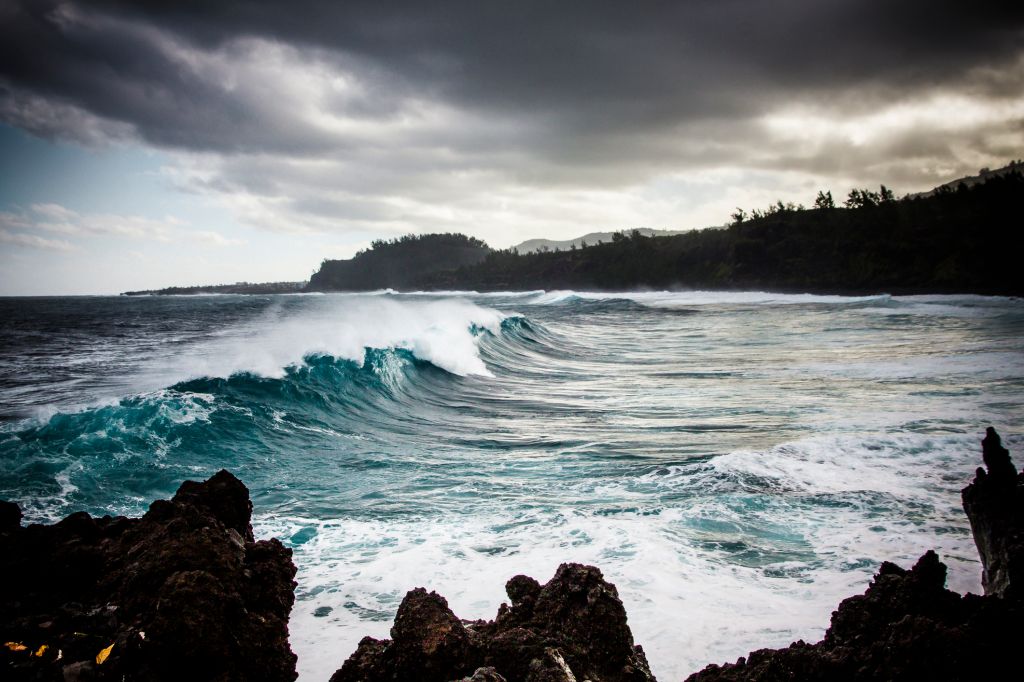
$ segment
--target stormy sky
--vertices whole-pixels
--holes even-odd
[[[1024,3],[845,0],[581,2],[352,2],[310,0],[278,2],[0,0],[0,294],[99,293],[182,284],[306,279],[324,257],[348,257],[372,239],[413,232],[462,231],[502,248],[532,237],[568,238],[591,231],[640,227],[684,229],[725,223],[735,207],[761,207],[777,199],[809,204],[820,187],[843,197],[851,187],[886,184],[903,194],[1024,157]]]

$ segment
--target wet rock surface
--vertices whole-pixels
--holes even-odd
[[[962,497],[964,508],[969,518],[976,545],[984,567],[982,581],[986,595],[1020,597],[1024,586],[1024,477],[1018,472],[995,430],[990,426],[983,441],[983,458],[986,468],[978,468],[974,482],[963,490]]]
[[[441,595],[418,588],[409,592],[399,608],[389,640],[362,639],[356,651],[332,677],[330,682],[345,682],[412,679],[425,681],[520,682],[646,682],[654,680],[641,647],[634,645],[624,609],[614,586],[607,582],[596,567],[564,563],[545,586],[526,576],[515,576],[505,586],[512,605],[503,604],[494,620],[465,622],[456,618]]]
[[[22,513],[15,503],[0,504],[0,679],[74,682],[89,680],[295,680],[295,658],[288,645],[287,621],[294,600],[295,570],[289,550],[276,540],[254,542],[248,489],[231,474],[223,470],[204,483],[184,482],[173,499],[154,502],[143,518],[102,517],[76,512],[55,525],[21,525]],[[814,645],[799,641],[783,649],[761,649],[731,664],[711,665],[688,678],[690,682],[757,680],[968,680],[1003,677],[1017,666],[1016,654],[1024,611],[1024,475],[1018,473],[998,434],[990,427],[982,444],[984,466],[961,494],[983,565],[984,596],[957,594],[945,589],[946,566],[929,550],[908,570],[884,561],[865,593],[841,602],[823,639]],[[520,574],[505,584],[509,598],[492,621],[464,621],[455,616],[442,596],[419,587],[409,592],[400,606],[388,640],[365,637],[330,682],[413,680],[435,682],[653,682],[643,650],[634,644],[621,599],[596,567],[564,563],[546,585]]]
[[[73,514],[56,524],[21,526],[18,506],[0,502],[0,645],[0,678],[7,680],[147,680],[290,681],[296,678],[295,657],[289,648],[287,624],[294,597],[294,568],[289,550],[276,540],[254,542],[250,524],[251,504],[246,486],[225,470],[205,482],[185,482],[171,501],[158,500],[141,519]]]
[[[984,568],[985,596],[958,594],[945,589],[946,568],[930,550],[909,571],[884,561],[865,594],[845,599],[832,615],[831,625],[822,641],[812,645],[799,641],[784,649],[755,651],[732,664],[712,665],[688,678],[688,682],[803,680],[958,680],[1001,679],[1019,666],[1017,648],[1024,617],[1022,590],[1024,477],[1019,476],[997,433],[990,427],[983,442],[983,460],[988,470],[979,468],[974,482],[962,491],[963,505],[970,520]]]

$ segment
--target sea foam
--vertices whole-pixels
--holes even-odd
[[[660,678],[670,680],[761,647],[820,637],[838,600],[862,591],[882,559],[907,565],[933,547],[948,564],[951,588],[978,591],[979,568],[958,493],[972,474],[984,425],[995,425],[1014,454],[1022,450],[1024,306],[1020,300],[970,297],[811,297],[752,292],[405,294],[384,292],[316,296],[102,299],[73,303],[91,324],[62,333],[67,303],[33,301],[26,343],[6,366],[35,367],[34,380],[0,372],[8,405],[56,407],[46,419],[0,426],[0,496],[19,501],[30,521],[51,520],[73,512],[142,514],[153,499],[169,497],[185,478],[200,479],[227,467],[250,487],[260,537],[279,536],[295,550],[299,585],[290,631],[304,681],[327,679],[364,635],[386,636],[403,594],[419,584],[443,593],[461,617],[494,617],[508,577],[523,572],[545,581],[564,560],[595,564],[620,588],[634,634]],[[62,406],[109,392],[120,397],[73,414]]]
[[[908,435],[892,438],[818,437],[786,443],[763,451],[739,451],[701,462],[656,469],[594,489],[587,481],[560,480],[552,494],[565,504],[419,518],[375,519],[256,518],[259,534],[280,537],[294,546],[299,585],[291,626],[302,680],[323,679],[336,669],[363,636],[387,637],[397,606],[408,589],[419,585],[444,595],[458,617],[492,619],[506,597],[503,587],[508,578],[523,572],[545,582],[563,561],[596,564],[620,591],[636,641],[642,644],[659,679],[680,679],[712,662],[731,660],[757,647],[785,645],[800,637],[812,642],[821,636],[839,600],[863,590],[882,559],[909,565],[928,549],[936,549],[950,567],[949,587],[979,593],[980,564],[955,494],[975,466],[975,439],[959,436],[939,438]]]
[[[432,300],[398,300],[387,295],[359,295],[324,296],[298,314],[289,314],[280,307],[272,308],[255,320],[225,331],[222,336],[190,348],[187,357],[179,357],[157,369],[163,382],[198,377],[226,377],[243,372],[271,378],[283,377],[287,367],[301,364],[310,355],[328,355],[362,365],[367,348],[409,350],[417,357],[454,374],[490,376],[490,372],[480,358],[474,329],[485,329],[497,333],[506,314],[459,298]]]

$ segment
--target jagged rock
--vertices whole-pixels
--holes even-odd
[[[225,470],[203,483],[185,482],[171,501],[155,501],[141,520],[74,513],[55,525],[22,527],[18,505],[0,501],[0,643],[0,668],[4,680],[88,681],[95,680],[294,681],[296,660],[287,643],[287,620],[293,601],[295,569],[288,550],[275,540],[255,542],[250,524],[251,504],[246,487]],[[885,561],[865,593],[842,601],[824,638],[816,645],[799,641],[782,650],[757,650],[733,664],[712,665],[688,678],[692,682],[727,680],[968,680],[1000,677],[1017,666],[1016,653],[1024,608],[1024,475],[1019,475],[997,433],[991,427],[982,443],[985,466],[962,496],[983,564],[986,596],[961,595],[945,590],[946,567],[929,551],[909,571]],[[330,681],[420,680],[424,682],[650,682],[654,680],[641,647],[635,646],[616,590],[595,567],[564,563],[545,586],[522,574],[505,584],[511,605],[502,604],[494,621],[460,621],[442,596],[418,587],[405,595],[388,640],[365,638]]]
[[[995,430],[989,426],[983,444],[983,457],[988,471],[979,468],[973,483],[962,491],[963,505],[968,517],[983,566],[982,581],[986,595],[1005,596],[1014,588],[1019,596],[1024,587],[1024,477],[1019,475]]]
[[[506,592],[510,599],[513,606],[531,609],[537,597],[541,590],[541,585],[534,579],[528,576],[522,575],[517,575],[510,579],[506,584]]]
[[[507,682],[507,680],[502,676],[492,667],[483,667],[477,669],[471,677],[466,677],[458,682]]]
[[[0,507],[0,642],[21,644],[25,649],[0,648],[0,677],[6,680],[214,680],[228,682],[249,680],[288,681],[296,679],[295,658],[289,647],[287,625],[293,599],[295,569],[289,550],[276,540],[254,542],[250,522],[251,504],[246,486],[225,470],[203,483],[185,481],[172,501],[155,501],[143,518],[95,517],[76,512],[55,525],[20,526],[9,522],[11,504]],[[105,658],[97,657],[112,644]]]
[[[495,620],[464,623],[455,617],[442,597],[419,588],[408,592],[400,607],[389,640],[362,639],[357,650],[331,678],[331,682],[373,682],[377,680],[407,679],[449,681],[472,675],[497,675],[489,679],[532,682],[650,682],[654,680],[641,647],[634,646],[625,611],[614,586],[604,580],[598,568],[576,564],[562,564],[550,582],[542,586],[527,576],[512,577],[505,587],[513,606],[502,605]]]
[[[832,615],[832,624],[822,641],[812,645],[799,641],[782,650],[758,650],[732,664],[712,665],[688,678],[688,682],[804,680],[913,680],[926,679],[959,680],[983,679],[1015,665],[1014,652],[1021,606],[972,595],[962,596],[944,589],[945,567],[933,552],[927,552],[909,572],[888,562],[884,563],[865,594],[847,598]]]
[[[19,528],[21,523],[22,513],[17,504],[5,501],[0,501],[0,533],[13,532]]]
[[[542,657],[533,659],[530,663],[529,670],[526,678],[527,682],[577,682],[576,678],[558,649],[547,647]]]
[[[986,428],[986,437],[982,440],[983,452],[983,461],[988,470],[987,474],[994,478],[1005,482],[1009,485],[1016,483],[1017,471],[1013,464],[1007,449],[1002,446],[1001,438],[992,426]]]
[[[926,553],[910,571],[884,561],[865,594],[845,599],[832,615],[831,625],[822,641],[814,645],[799,641],[782,650],[757,650],[733,664],[711,665],[688,678],[688,682],[812,680],[953,680],[1000,679],[1019,665],[1016,654],[1024,607],[1020,595],[1021,546],[1022,482],[994,430],[990,428],[982,445],[988,472],[980,470],[974,483],[963,490],[963,499],[985,567],[987,596],[960,595],[945,589],[946,568],[932,550]]]

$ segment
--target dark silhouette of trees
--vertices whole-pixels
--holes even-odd
[[[508,290],[569,288],[599,290],[650,288],[768,289],[780,291],[863,292],[963,292],[1024,295],[1019,259],[1024,241],[1019,227],[1024,209],[1024,177],[1016,168],[1006,174],[988,177],[986,182],[939,190],[929,196],[896,198],[889,188],[852,190],[843,209],[829,204],[830,193],[820,193],[812,210],[779,201],[765,210],[755,210],[725,228],[709,228],[665,237],[643,237],[639,231],[613,234],[612,241],[574,250],[518,254],[511,250],[489,250],[478,241],[434,243],[437,248],[423,255],[429,265],[417,270],[406,261],[398,271],[371,269],[342,287],[314,275],[312,288],[374,289],[378,288]],[[470,248],[466,263],[445,254]],[[320,271],[358,260],[326,262]]]
[[[233,284],[191,286],[187,287],[171,287],[155,290],[126,291],[121,295],[130,296],[153,295],[189,295],[212,294],[279,294],[296,293],[302,291],[306,287],[306,282],[275,282],[261,283],[237,282]]]
[[[853,209],[869,207],[877,204],[877,195],[873,196],[870,190],[863,190],[855,188],[850,190],[847,198],[844,203],[844,207]]]
[[[407,288],[415,285],[419,278],[437,270],[449,270],[482,262],[490,250],[486,243],[476,238],[458,234],[407,235],[391,240],[374,240],[370,249],[360,251],[351,260],[326,260],[311,278],[307,289],[315,291],[336,290],[369,290],[385,288]]]
[[[845,204],[846,208],[862,208],[876,206],[883,203],[889,203],[895,201],[894,193],[884,185],[880,185],[880,192],[873,192],[867,189],[852,189],[849,194]]]

